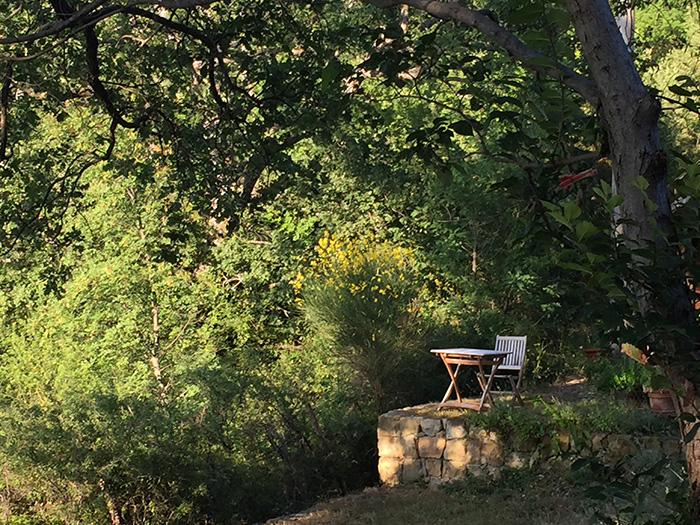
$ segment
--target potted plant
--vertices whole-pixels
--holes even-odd
[[[671,388],[668,380],[656,366],[651,375],[649,383],[644,386],[644,390],[647,394],[649,401],[649,406],[651,410],[663,416],[674,416],[678,412],[677,407],[678,403],[675,392]]]
[[[590,348],[584,348],[583,351],[586,358],[591,359],[599,357],[601,352],[601,348],[597,347],[592,347]]]
[[[660,367],[651,365],[648,359],[647,354],[632,344],[627,343],[623,343],[621,352],[636,361],[645,365],[648,369],[643,385],[643,390],[648,396],[650,409],[656,413],[665,416],[676,415],[678,403],[675,392],[670,387],[669,381]]]
[[[643,390],[647,393],[650,409],[656,413],[663,416],[675,416],[678,412],[678,403],[675,392],[670,388],[670,384],[668,379],[659,367],[653,367],[651,371],[649,381],[644,385]]]
[[[676,406],[677,402],[673,390],[667,388],[659,389],[652,389],[650,388],[646,391],[648,396],[650,409],[656,413],[663,416],[671,416],[676,415],[677,411]]]

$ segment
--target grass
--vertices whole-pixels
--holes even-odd
[[[522,525],[544,525],[555,524],[582,525],[591,523],[590,501],[580,496],[581,489],[569,482],[565,475],[557,472],[537,473],[526,471],[506,471],[500,480],[489,483],[480,479],[472,478],[434,488],[422,486],[382,487],[369,488],[361,492],[319,504],[305,513],[270,521],[269,525],[424,525],[451,525],[468,522],[480,525],[501,525],[515,523]]]

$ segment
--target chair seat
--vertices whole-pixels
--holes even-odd
[[[521,371],[521,367],[513,366],[505,366],[501,365],[503,366],[499,366],[497,371],[496,376],[507,374],[510,375],[514,374],[516,375],[520,373]]]

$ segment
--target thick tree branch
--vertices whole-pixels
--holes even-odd
[[[0,44],[6,44],[29,43],[34,42],[46,37],[58,34],[65,30],[78,24],[92,12],[108,1],[106,0],[95,0],[78,10],[66,13],[63,5],[55,5],[55,10],[60,17],[59,21],[45,26],[35,32],[17,36],[1,38]]]
[[[130,0],[122,4],[114,4],[99,10],[108,0],[96,0],[77,10],[66,10],[67,4],[61,0],[52,0],[52,5],[57,4],[53,7],[58,7],[59,21],[45,26],[34,32],[16,36],[0,38],[0,44],[11,44],[35,42],[44,38],[59,34],[66,29],[87,23],[94,24],[97,20],[126,9],[142,5],[153,5],[171,10],[186,9],[210,5],[218,0]]]
[[[456,2],[444,2],[433,0],[365,0],[369,3],[381,8],[386,8],[406,4],[440,19],[456,21],[473,28],[482,33],[486,39],[501,47],[528,69],[555,78],[580,95],[597,109],[599,102],[599,93],[596,84],[586,77],[536,51],[520,40],[510,31],[498,23],[491,13],[481,10],[470,9]],[[541,59],[551,59],[552,66],[541,66]],[[536,66],[533,61],[539,59]]]

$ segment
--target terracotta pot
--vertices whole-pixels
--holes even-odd
[[[661,415],[665,416],[676,415],[676,410],[674,400],[674,393],[668,389],[662,389],[658,390],[648,391],[649,403],[651,410]]]
[[[596,358],[600,356],[601,350],[600,348],[587,348],[583,350],[586,358],[593,359],[591,358]]]

